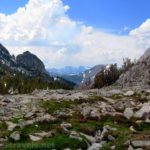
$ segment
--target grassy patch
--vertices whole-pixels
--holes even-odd
[[[100,101],[104,101],[105,102],[106,101],[103,97],[94,95],[92,96],[90,96],[87,101],[90,103],[94,103]]]
[[[150,131],[150,124],[148,123],[146,123],[142,122],[144,123],[134,124],[134,128],[138,131]]]
[[[118,100],[122,98],[124,96],[121,94],[115,94],[111,96],[108,97],[114,100]]]
[[[80,132],[81,132],[91,135],[95,134],[95,132],[101,128],[102,128],[103,124],[101,123],[102,122],[89,120],[85,122],[78,122],[80,121],[72,122],[73,128],[73,130]]]
[[[7,126],[5,122],[0,122],[0,138],[3,138],[9,135],[9,131],[7,130]]]
[[[59,101],[51,100],[49,101],[42,101],[40,105],[46,110],[46,112],[51,114],[57,111],[57,110],[62,111],[65,109],[73,107],[73,106],[78,104],[79,103],[78,100],[70,101],[72,100],[63,100]]]
[[[122,125],[114,124],[111,122],[106,122],[103,124],[107,125],[111,125],[109,126],[117,128],[117,135],[114,131],[114,133],[109,133],[112,135],[116,138],[116,140],[112,142],[109,142],[103,146],[102,150],[110,150],[112,145],[113,147],[114,145],[116,146],[115,150],[121,150],[125,149],[123,144],[128,140],[128,136],[130,132],[128,128],[127,127]]]

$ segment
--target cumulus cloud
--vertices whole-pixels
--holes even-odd
[[[94,28],[86,25],[77,21],[72,20],[67,14],[67,10],[72,8],[68,6],[63,4],[62,0],[30,0],[26,6],[20,8],[13,14],[7,15],[0,13],[0,42],[7,46],[10,49],[11,53],[18,54],[24,51],[28,50],[34,53],[43,60],[47,67],[61,67],[67,65],[75,65],[73,66],[84,65],[88,66],[95,65],[101,63],[105,64],[112,63],[121,63],[123,57],[129,57],[133,59],[139,57],[150,44],[149,40],[146,38],[150,36],[150,20],[148,20],[144,23],[138,28],[131,31],[128,35],[123,35],[125,36],[111,34]]]

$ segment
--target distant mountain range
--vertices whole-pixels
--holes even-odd
[[[67,66],[66,66],[66,67],[58,69],[56,68],[48,69],[48,71],[50,74],[51,75],[75,75],[83,73],[85,71],[91,67],[79,66],[80,67]]]
[[[76,67],[68,66],[65,67],[60,69],[52,68],[53,69],[48,69],[48,70],[50,74],[50,75],[54,76],[58,76],[63,78],[78,85],[79,86],[87,86],[87,84],[92,84],[94,80],[94,78],[97,74],[98,73],[104,68],[105,68],[105,65],[97,65],[93,67],[92,68],[83,66]]]

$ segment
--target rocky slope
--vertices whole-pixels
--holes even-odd
[[[36,149],[30,146],[40,146],[37,147],[45,150],[52,149],[61,150],[65,149],[100,150],[150,150],[150,89],[118,89],[106,88],[99,90],[76,91],[56,90],[37,90],[29,95],[12,95],[0,96],[0,108],[0,146],[2,150],[16,148],[18,145],[20,150],[25,149]]]
[[[150,84],[150,49],[148,49],[145,53],[137,62],[131,69],[124,74],[121,75],[119,80],[118,81],[119,84],[123,86],[148,86],[149,88]]]

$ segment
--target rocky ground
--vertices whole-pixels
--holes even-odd
[[[73,91],[57,90],[50,90],[42,91],[38,90],[29,95],[8,95],[0,96],[0,149],[9,150],[15,149],[24,150],[48,150],[52,149],[61,150],[65,149],[68,150],[87,150],[85,149],[92,150],[150,150],[150,89],[141,89],[137,87],[130,89],[119,89],[110,88],[98,90]]]

